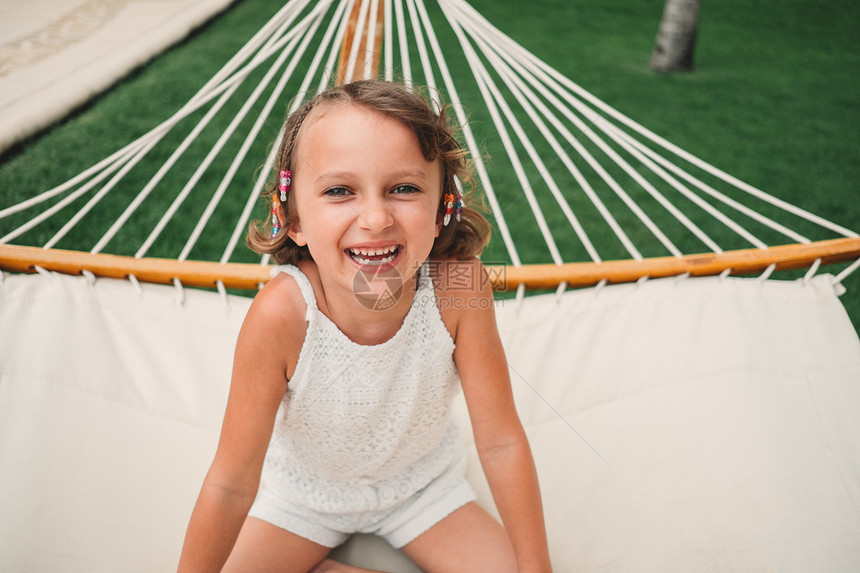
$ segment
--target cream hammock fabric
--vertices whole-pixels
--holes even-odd
[[[551,552],[556,570],[645,572],[734,571],[847,572],[860,564],[860,346],[826,275],[804,283],[727,278],[667,279],[525,298],[519,309],[513,300],[499,307],[498,314],[520,412],[530,437],[543,490]],[[139,291],[126,281],[52,275],[7,276],[0,290],[0,485],[0,569],[6,571],[149,572],[175,569],[188,517],[215,449],[226,398],[233,344],[249,299],[187,289],[181,306],[173,286],[142,285]],[[389,549],[364,537],[346,548],[359,563],[392,571],[412,571]],[[470,472],[484,506],[493,507],[474,457]]]
[[[820,263],[858,257],[857,234],[771,197],[684,153],[608,107],[507,39],[461,1],[445,0],[435,9],[453,31],[500,138],[537,230],[506,225],[503,198],[482,163],[477,168],[511,265],[493,268],[499,283],[557,288],[556,293],[505,300],[496,308],[519,408],[530,435],[543,489],[552,557],[557,571],[849,571],[860,561],[860,342],[837,297],[842,276],[816,275]],[[39,269],[37,275],[0,274],[0,569],[15,571],[158,571],[174,569],[190,511],[214,451],[229,382],[232,347],[250,299],[226,294],[229,286],[252,287],[267,276],[266,267],[231,263],[259,191],[233,182],[268,115],[294,93],[311,92],[328,83],[339,57],[343,81],[363,75],[364,51],[381,55],[382,73],[441,88],[459,104],[458,82],[451,76],[423,1],[306,2],[291,1],[173,118],[69,183],[1,211],[0,266],[13,271]],[[203,162],[131,258],[110,257],[110,243],[234,91],[261,65],[265,71],[219,142]],[[202,121],[191,126],[166,163],[152,166],[152,181],[129,199],[88,255],[55,250],[77,224],[101,225],[100,203],[169,131],[198,108]],[[147,255],[210,166],[222,175],[174,261],[150,260]],[[219,241],[207,226],[223,197],[238,193],[245,205],[217,263],[189,261],[198,241]],[[399,571],[415,570],[402,556],[371,538],[359,538],[340,550],[343,557],[363,566]],[[45,245],[9,247],[19,241],[78,199],[81,205]],[[789,219],[844,238],[817,241],[734,198],[740,192]],[[605,262],[589,227],[596,219],[630,258],[624,263]],[[700,222],[704,214],[753,247],[752,251],[728,252]],[[546,267],[523,265],[516,246],[534,235],[547,245]],[[701,243],[708,255],[685,255],[677,244],[678,228]],[[794,281],[770,280],[774,269],[811,264],[806,276]],[[675,222],[668,227],[655,224],[642,202],[661,206]],[[474,458],[471,470],[482,503],[492,510],[492,503]],[[668,255],[655,263],[642,254],[646,234]],[[31,221],[6,225],[30,208],[40,212]],[[625,208],[623,216],[607,208],[606,191]],[[581,190],[591,206],[575,203],[570,189]],[[767,248],[775,235],[797,246]],[[764,275],[743,280],[730,274],[762,271]],[[184,287],[196,284],[217,286],[217,293]],[[565,292],[567,285],[598,284],[593,288]],[[246,128],[234,148],[228,134]],[[477,148],[477,136],[466,129],[465,140]],[[542,137],[524,137],[525,122]]]

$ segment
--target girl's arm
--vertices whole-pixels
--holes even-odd
[[[506,359],[497,329],[491,288],[482,265],[478,261],[458,264],[471,265],[467,276],[459,269],[458,275],[473,277],[474,288],[449,289],[447,293],[457,310],[455,358],[471,420],[478,453],[500,515],[513,545],[520,572],[551,571],[538,479],[527,438],[515,408]]]
[[[248,312],[237,341],[229,396],[219,442],[214,460],[206,477],[190,520],[178,568],[180,572],[220,572],[231,551],[257,492],[262,467],[278,408],[287,389],[286,367],[288,356],[284,349],[295,348],[295,337],[303,338],[304,332],[296,332],[296,325],[305,323],[300,309],[291,309],[291,305],[285,305],[282,298],[291,289],[281,281],[260,292]]]

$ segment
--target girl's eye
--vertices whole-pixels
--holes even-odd
[[[399,185],[393,189],[391,193],[400,194],[406,194],[415,193],[419,191],[417,188],[411,185]]]
[[[332,197],[341,197],[345,196],[349,194],[349,189],[342,187],[333,187],[324,191],[324,195]]]

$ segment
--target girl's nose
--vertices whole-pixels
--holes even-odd
[[[377,233],[381,232],[393,225],[394,219],[388,202],[383,198],[368,198],[361,202],[361,207],[358,216],[358,223],[359,227]]]

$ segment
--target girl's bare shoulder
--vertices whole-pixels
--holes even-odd
[[[305,336],[307,324],[305,319],[307,306],[303,298],[298,284],[295,278],[285,273],[279,273],[270,280],[257,294],[246,316],[240,337],[244,337],[261,351],[279,355],[285,360],[284,369],[291,375],[297,360]]]
[[[452,259],[430,262],[430,275],[433,281],[436,301],[442,318],[452,337],[456,341],[458,332],[464,323],[473,321],[482,314],[493,309],[493,297],[491,281],[485,267],[477,258],[460,260]]]
[[[271,320],[279,322],[284,321],[291,322],[297,318],[303,321],[307,305],[304,300],[297,281],[294,277],[286,273],[278,273],[257,293],[251,307],[251,311],[264,314]]]

